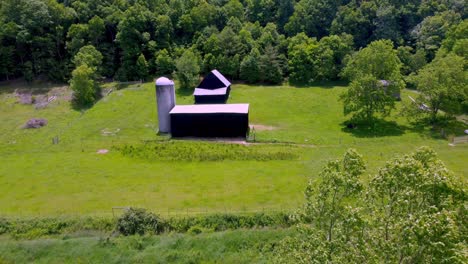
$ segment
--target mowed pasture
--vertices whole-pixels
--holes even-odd
[[[363,155],[368,164],[368,174],[373,174],[388,160],[397,155],[411,152],[421,145],[430,146],[438,152],[440,157],[461,181],[465,181],[468,170],[466,163],[468,145],[449,146],[448,141],[429,128],[411,125],[400,113],[401,103],[397,103],[398,109],[385,121],[379,122],[373,130],[360,128],[349,130],[344,124],[345,120],[339,96],[347,87],[338,85],[319,86],[306,88],[234,85],[229,103],[250,103],[250,123],[255,126],[255,141],[248,144],[177,140],[157,135],[157,125],[155,91],[153,82],[113,91],[88,110],[74,110],[68,101],[60,97],[43,109],[37,109],[32,105],[21,105],[8,85],[0,88],[0,215],[7,216],[106,215],[112,215],[112,207],[137,206],[161,213],[180,213],[278,210],[293,210],[303,202],[303,191],[309,178],[319,180],[319,171],[326,161],[341,156],[347,148],[355,148]],[[49,124],[39,129],[23,129],[22,126],[31,118],[46,118]],[[177,91],[177,104],[193,104],[193,98],[189,92]],[[119,150],[125,147],[144,149],[145,153],[127,155]],[[160,153],[154,153],[143,144],[152,144]],[[406,101],[411,91],[403,91],[402,99]],[[108,154],[96,154],[101,149],[109,150]],[[52,144],[52,137],[58,137],[58,144]],[[157,144],[169,144],[162,148]],[[246,158],[238,158],[247,152]]]

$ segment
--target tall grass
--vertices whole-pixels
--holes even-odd
[[[177,233],[195,233],[231,230],[246,228],[285,227],[290,227],[294,223],[287,212],[277,212],[273,213],[223,214],[222,213],[196,216],[172,217],[165,219],[155,216],[158,221],[158,226],[153,226],[152,223],[138,222],[124,215],[120,218],[87,217],[67,218],[30,218],[12,219],[0,218],[0,235],[7,235],[14,239],[34,239],[44,237],[55,237],[58,235],[71,235],[77,233],[85,233],[89,231],[109,234],[112,233],[118,234],[122,227],[122,222],[136,230],[144,230],[145,233],[152,234],[176,232]],[[145,216],[151,214],[144,212]],[[156,227],[158,230],[151,230]],[[131,235],[136,232],[130,232]]]
[[[249,160],[258,161],[281,160],[289,160],[298,159],[298,147],[284,145],[278,146],[263,146],[251,145],[249,146],[237,144],[211,143],[191,142],[172,142],[154,142],[136,145],[125,145],[114,147],[114,149],[118,150],[125,156],[142,159],[150,161],[188,161],[192,162],[234,160]]]
[[[278,242],[287,236],[295,233],[294,229],[262,229],[260,230],[239,230],[214,233],[190,234],[170,234],[159,236],[135,236],[107,238],[96,236],[92,237],[43,239],[28,241],[0,240],[0,263],[116,263],[267,263],[270,251]]]

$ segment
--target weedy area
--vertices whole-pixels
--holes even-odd
[[[102,263],[131,263],[135,262],[144,263],[198,263],[202,262],[215,263],[266,263],[270,256],[270,250],[282,239],[294,233],[294,229],[261,229],[255,230],[242,229],[212,233],[190,234],[169,234],[157,236],[142,236],[138,235],[108,239],[101,236],[92,235],[77,237],[69,237],[22,241],[3,241],[0,237],[0,263],[26,263],[30,262],[41,263],[85,262]]]
[[[225,261],[240,263],[262,262],[270,256],[272,247],[283,238],[297,231],[291,227],[294,223],[287,213],[223,214],[195,216],[175,217],[164,219],[159,216],[140,208],[130,208],[117,218],[99,218],[95,217],[77,218],[58,218],[0,219],[0,259],[1,263],[19,262],[53,263],[67,261],[104,262],[150,262],[165,263],[169,262],[188,263],[206,261],[213,262]]]
[[[210,144],[194,142],[162,142],[158,143],[150,143],[135,145],[125,145],[114,148],[126,156],[151,161],[187,161],[196,162],[213,161],[236,160],[250,160],[259,161],[282,160],[293,160],[298,158],[299,147],[284,145],[278,145],[248,146],[237,144],[214,143]]]

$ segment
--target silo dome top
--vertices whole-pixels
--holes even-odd
[[[156,80],[156,85],[159,86],[163,86],[174,85],[174,82],[171,80],[165,77],[161,77]]]

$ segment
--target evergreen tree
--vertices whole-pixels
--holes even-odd
[[[242,61],[240,67],[240,78],[247,81],[249,83],[255,83],[259,81],[260,79],[260,66],[259,68],[260,54],[258,50],[259,49],[254,48]]]
[[[136,70],[139,78],[144,81],[148,79],[149,75],[149,73],[148,64],[144,55],[142,54],[141,53],[136,62]]]
[[[265,47],[264,53],[260,57],[259,61],[260,75],[260,80],[266,83],[273,84],[280,84],[283,80],[282,65],[283,61],[279,57],[276,49],[271,46]]]

